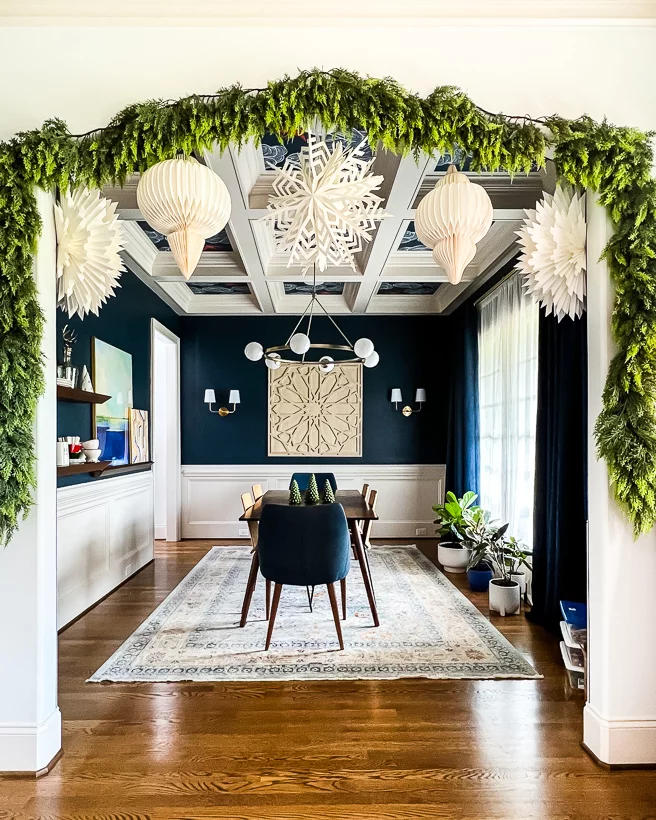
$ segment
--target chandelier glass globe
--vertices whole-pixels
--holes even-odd
[[[374,351],[374,344],[369,338],[360,338],[355,343],[353,348],[357,357],[365,359],[371,355]]]
[[[305,354],[310,349],[311,341],[308,335],[301,333],[296,333],[291,338],[289,343],[292,351],[299,355]]]
[[[380,358],[378,353],[374,350],[369,356],[365,358],[364,366],[368,368],[372,368],[376,366],[379,362]]]
[[[334,359],[329,356],[324,356],[319,359],[319,368],[322,373],[327,373],[331,372],[334,368]]]
[[[263,347],[260,343],[256,342],[252,342],[247,344],[244,350],[245,356],[251,361],[259,361],[263,357],[264,353]]]
[[[274,352],[274,353],[268,353],[265,362],[266,365],[269,369],[276,370],[281,367],[280,354]]]

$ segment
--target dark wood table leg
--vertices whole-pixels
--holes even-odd
[[[367,558],[364,553],[364,548],[361,535],[356,521],[354,521],[351,528],[356,554],[359,562],[367,596],[374,622],[375,627],[380,626],[377,610]]]
[[[252,557],[252,561],[244,599],[241,614],[240,627],[245,627],[249,610],[256,582],[259,569],[259,556],[257,551],[255,551]]]

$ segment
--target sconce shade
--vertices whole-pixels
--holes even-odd
[[[419,387],[416,391],[415,402],[417,403],[421,403],[426,402],[426,393],[425,389]]]
[[[398,388],[394,388],[391,392],[391,402],[395,403],[403,401],[402,396],[401,390]]]
[[[215,389],[206,389],[204,397],[204,403],[216,403]]]
[[[229,404],[236,404],[240,403],[240,394],[239,390],[230,390],[229,399]]]

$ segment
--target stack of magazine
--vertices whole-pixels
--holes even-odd
[[[587,640],[587,609],[585,604],[568,601],[561,601],[560,605],[563,618],[560,624],[563,639],[560,644],[561,652],[571,686],[576,689],[585,689]]]

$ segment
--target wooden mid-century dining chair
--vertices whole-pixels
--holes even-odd
[[[252,552],[255,553],[257,549],[258,533],[258,522],[248,520],[248,526],[252,547]],[[246,492],[241,495],[241,500],[244,511],[245,512],[255,504],[251,493]],[[266,596],[265,600],[266,614],[266,618],[269,619],[271,596],[271,585],[270,581],[266,581]]]
[[[362,535],[363,544],[367,549],[371,548],[370,536],[373,522],[371,519],[368,519],[363,522]],[[372,512],[375,512],[378,491],[372,489],[369,494],[368,505]]]
[[[263,489],[261,484],[255,484],[251,486],[254,500],[256,501],[263,496]]]
[[[366,502],[368,500],[369,490],[370,485],[366,482],[363,486],[362,491],[362,495]]]

